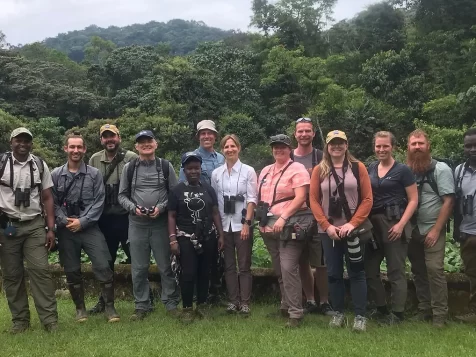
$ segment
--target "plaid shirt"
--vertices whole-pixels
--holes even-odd
[[[269,203],[271,205],[276,184],[279,181],[276,191],[275,201],[294,196],[294,189],[300,187],[305,186],[310,184],[310,179],[309,174],[302,164],[295,162],[292,163],[281,176],[283,170],[291,160],[289,160],[278,172],[275,168],[275,164],[267,166],[261,171],[258,181],[258,189],[261,184],[261,201]],[[285,209],[291,204],[292,200],[289,200],[272,206],[270,210],[271,213],[276,216],[280,216]],[[268,226],[264,227],[264,232],[272,232],[272,228]],[[264,180],[263,179],[267,173],[269,173]],[[305,202],[302,207],[306,207]],[[259,229],[263,232],[263,227]]]

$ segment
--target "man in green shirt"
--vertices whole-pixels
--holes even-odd
[[[112,258],[110,267],[113,271],[118,249],[120,243],[129,260],[130,260],[130,252],[127,244],[128,236],[128,213],[118,202],[118,196],[120,179],[125,164],[137,156],[134,152],[125,150],[120,147],[121,139],[119,131],[115,125],[109,124],[105,124],[100,129],[100,137],[101,143],[104,149],[92,155],[88,164],[98,169],[102,174],[106,192],[104,210],[98,223],[100,229],[105,237],[110,254]],[[92,314],[104,312],[104,300],[101,295],[97,304],[88,312]]]
[[[427,321],[432,321],[435,327],[444,327],[448,312],[448,298],[446,278],[444,274],[444,261],[446,237],[446,225],[453,209],[455,188],[453,174],[451,168],[443,162],[437,161],[431,158],[430,143],[427,134],[421,130],[416,130],[408,136],[408,145],[407,164],[415,175],[418,188],[419,199],[418,206],[413,221],[413,231],[408,250],[408,256],[411,262],[417,296],[419,302],[416,320]]]

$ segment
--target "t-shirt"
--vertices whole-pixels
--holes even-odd
[[[294,153],[293,161],[300,163],[304,166],[311,176],[313,168],[313,155],[315,154],[316,148],[315,150],[314,147],[312,152],[304,156],[299,156],[295,154]],[[319,162],[320,157],[319,153],[316,152],[316,165],[318,165],[320,161]]]
[[[371,182],[373,197],[373,209],[379,209],[388,204],[400,203],[403,199],[407,200],[406,188],[415,183],[415,179],[413,174],[409,167],[396,161],[393,166],[383,178],[378,177],[378,162],[374,162],[369,166],[368,170]]]
[[[168,201],[168,211],[176,211],[176,222],[178,229],[186,233],[191,234],[195,233],[196,229],[196,225],[200,220],[210,226],[213,220],[212,218],[213,206],[218,206],[218,202],[216,194],[212,187],[206,183],[202,183],[198,186],[191,186],[184,182],[178,184],[170,191]]]
[[[462,197],[470,196],[474,196],[476,192],[476,171],[470,167],[464,164],[461,164],[456,168],[454,173],[455,179],[458,185],[461,189]],[[473,199],[473,215],[463,215],[463,219],[460,226],[460,232],[472,235],[476,235],[476,199]],[[460,168],[461,165],[465,165],[461,171]]]

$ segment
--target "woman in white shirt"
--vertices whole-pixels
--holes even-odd
[[[227,313],[239,313],[247,317],[250,312],[249,303],[252,289],[251,260],[253,240],[251,227],[254,210],[257,202],[257,175],[252,167],[244,164],[238,159],[241,148],[240,141],[236,135],[232,134],[224,137],[221,141],[220,145],[225,158],[225,164],[213,171],[211,183],[218,197],[219,209],[225,234],[224,260],[225,264],[225,278],[230,302],[227,308]],[[239,275],[237,271],[235,255],[238,260]]]

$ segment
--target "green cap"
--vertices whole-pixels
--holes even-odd
[[[23,127],[20,127],[13,130],[10,136],[10,140],[15,137],[19,136],[21,134],[25,134],[29,135],[33,140],[33,136],[32,134],[27,128]]]

